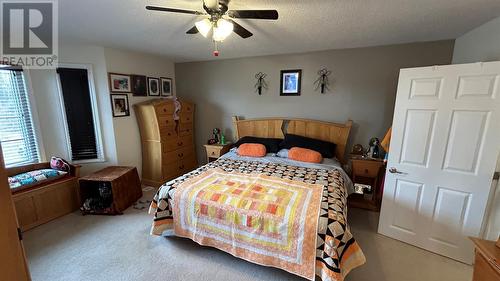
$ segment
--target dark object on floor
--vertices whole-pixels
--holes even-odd
[[[135,167],[129,167],[111,166],[84,177],[80,178],[80,196],[81,210],[83,214],[104,214],[109,215],[122,214],[122,211],[129,207],[142,196],[141,184]]]

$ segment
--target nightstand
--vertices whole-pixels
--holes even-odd
[[[223,145],[219,144],[215,144],[211,145],[208,144],[204,145],[206,152],[207,162],[211,162],[214,161],[229,151],[232,145],[231,143],[228,143]]]
[[[352,164],[352,180],[354,184],[363,184],[371,186],[371,193],[365,194],[360,194],[354,193],[349,196],[348,200],[349,206],[366,209],[374,211],[379,211],[380,209],[381,195],[379,189],[385,168],[383,159],[361,158],[355,157],[357,158],[351,158]]]

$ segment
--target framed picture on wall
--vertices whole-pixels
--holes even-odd
[[[160,96],[160,85],[159,78],[149,77],[147,78],[148,86],[148,90],[149,96]]]
[[[113,117],[121,117],[130,116],[128,97],[126,94],[111,94],[111,101]]]
[[[171,78],[161,77],[160,76],[161,92],[161,96],[172,96],[173,94],[173,87],[172,80]]]
[[[132,92],[134,96],[147,96],[147,90],[148,92],[147,85],[147,80],[146,76],[140,75],[131,75],[131,78]]]
[[[108,73],[110,91],[112,92],[116,92],[125,93],[131,92],[131,80],[129,75],[116,73]]]
[[[281,71],[280,94],[282,96],[299,96],[301,93],[301,71],[302,70],[299,69],[295,70],[283,70]]]

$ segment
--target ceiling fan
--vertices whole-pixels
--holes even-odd
[[[147,10],[167,12],[187,14],[190,14],[198,16],[207,16],[206,18],[195,23],[195,25],[185,33],[190,34],[195,34],[200,33],[206,38],[211,33],[215,48],[213,55],[218,56],[219,54],[216,43],[221,42],[229,36],[233,31],[241,37],[246,38],[251,37],[253,34],[248,30],[233,20],[234,19],[253,19],[276,20],[278,19],[278,12],[275,10],[229,10],[228,7],[230,0],[204,0],[203,3],[204,12],[189,10],[163,7],[153,6],[146,6]]]

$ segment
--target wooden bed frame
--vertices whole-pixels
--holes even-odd
[[[345,151],[352,125],[352,120],[348,120],[345,124],[334,123],[314,120],[287,118],[278,118],[274,117],[268,118],[249,119],[243,120],[234,115],[233,120],[237,139],[247,136],[274,138],[284,138],[284,134],[293,134],[315,139],[331,142],[336,144],[336,149],[334,154],[339,161],[343,164],[346,162]]]

